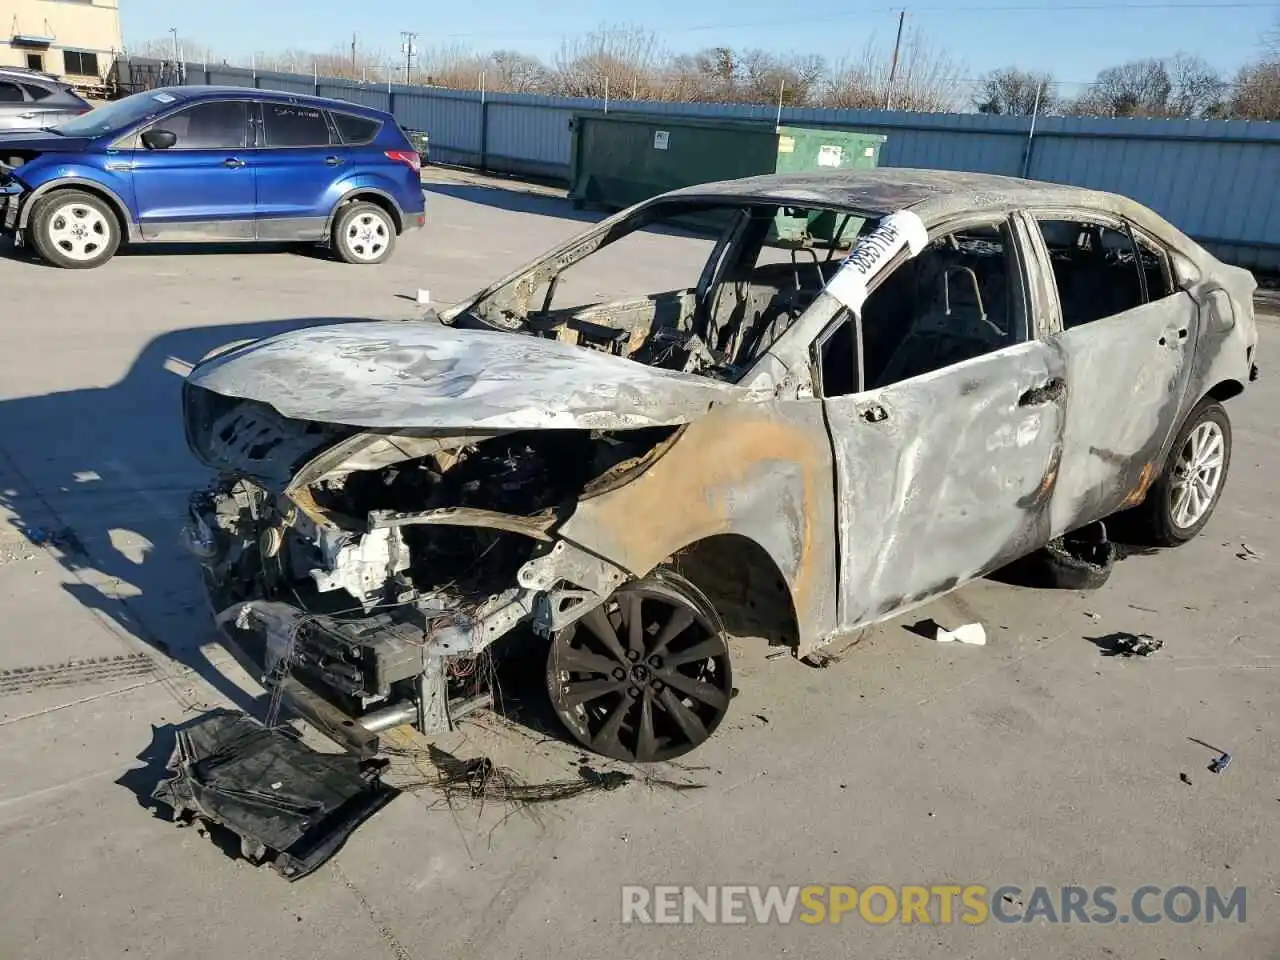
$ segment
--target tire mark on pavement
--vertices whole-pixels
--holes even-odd
[[[150,658],[143,654],[126,655],[69,661],[62,663],[0,670],[0,697],[30,693],[40,690],[110,682],[149,675],[156,669]]]

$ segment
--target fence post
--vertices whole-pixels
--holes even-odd
[[[486,74],[482,71],[480,75],[480,122],[479,169],[483,172],[487,172],[488,146],[488,128],[489,106],[486,88]]]
[[[1031,164],[1035,129],[1043,84],[1037,86],[1034,104],[1023,159],[1021,175],[1024,179],[1027,178]]]

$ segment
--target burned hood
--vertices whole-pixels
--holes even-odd
[[[716,404],[744,397],[744,389],[701,377],[649,367],[627,359],[529,335],[460,329],[425,321],[370,321],[326,326],[290,332],[256,342],[206,360],[189,373],[188,385],[221,395],[264,403],[286,418],[369,429],[510,430],[547,428],[622,429],[690,423]]]

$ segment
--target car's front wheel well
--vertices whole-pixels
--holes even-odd
[[[358,192],[345,197],[335,213],[335,220],[343,208],[353,203],[362,201],[374,204],[386,212],[392,219],[397,234],[403,233],[403,222],[401,214],[396,204],[383,194],[375,192]]]
[[[109,193],[97,188],[90,184],[76,182],[57,186],[36,196],[32,204],[32,211],[37,204],[56,199],[60,193],[72,191],[88,194],[103,202],[115,219],[121,243],[129,237],[129,219],[127,213]],[[31,220],[27,220],[27,225],[30,226]]]
[[[1245,388],[1240,381],[1233,379],[1228,379],[1220,382],[1207,391],[1205,395],[1221,403],[1234,398],[1243,393]]]
[[[799,628],[790,589],[780,569],[766,550],[754,541],[741,535],[727,534],[712,537],[692,544],[675,555],[669,565],[691,582],[711,601],[730,635],[765,638],[772,645],[796,647],[799,642]]]

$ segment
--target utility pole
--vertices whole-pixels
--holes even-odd
[[[357,47],[358,35],[353,32],[353,37],[351,47],[351,62],[352,70],[355,70],[357,63]]]
[[[171,27],[168,32],[170,32],[172,36],[172,45],[174,62],[177,63],[179,59],[179,53],[178,32],[176,27]]]
[[[893,86],[897,69],[906,10],[900,12],[895,42],[892,57],[886,92],[885,111],[891,108]]]
[[[402,31],[402,51],[405,55],[405,85],[410,84],[411,68],[412,62],[417,52],[415,42],[418,36],[416,32]]]

